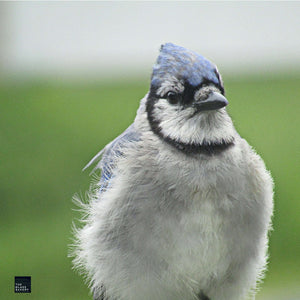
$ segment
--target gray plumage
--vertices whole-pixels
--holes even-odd
[[[75,266],[87,276],[96,300],[235,300],[253,298],[257,284],[262,278],[266,266],[268,237],[273,206],[273,186],[271,177],[262,160],[248,144],[236,131],[225,107],[229,103],[225,97],[222,80],[216,67],[206,59],[194,52],[167,42],[163,45],[153,71],[149,93],[142,99],[134,123],[119,137],[105,147],[90,164],[96,163],[96,170],[101,170],[100,180],[94,185],[87,204],[83,205],[86,211],[84,226],[76,231]]]

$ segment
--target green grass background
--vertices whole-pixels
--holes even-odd
[[[124,130],[133,120],[140,100],[148,90],[148,81],[129,80],[113,84],[102,82],[86,84],[40,81],[8,82],[0,85],[0,198],[0,299],[92,299],[81,277],[71,270],[71,259],[67,257],[68,246],[71,242],[71,223],[78,215],[71,201],[73,194],[80,193],[84,195],[90,180],[88,173],[80,171],[85,165],[101,148]],[[300,183],[299,167],[300,147],[299,133],[300,123],[300,73],[292,76],[255,76],[235,78],[225,78],[225,85],[229,102],[228,109],[240,134],[251,144],[264,159],[275,180],[275,205],[274,228],[270,241],[270,252],[271,256],[267,276],[256,299],[299,299],[300,265],[300,203],[299,199]],[[14,294],[14,276],[27,276],[32,276],[32,294]]]

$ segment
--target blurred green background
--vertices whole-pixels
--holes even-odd
[[[130,80],[111,83],[105,82],[96,82],[83,84],[37,80],[24,82],[9,81],[0,85],[0,138],[1,148],[0,189],[1,197],[0,222],[1,227],[0,244],[0,299],[92,299],[81,277],[71,269],[71,259],[67,257],[69,244],[72,243],[71,224],[80,216],[71,200],[75,193],[84,194],[88,187],[90,179],[88,172],[81,171],[87,162],[104,146],[123,131],[133,120],[140,100],[148,90],[148,81]],[[300,143],[299,137],[300,119],[299,87],[300,72],[289,75],[242,76],[236,79],[224,75],[225,86],[230,103],[228,109],[240,134],[251,144],[264,159],[274,178],[275,184],[275,204],[274,227],[270,240],[270,261],[267,276],[257,297],[258,300],[268,299],[300,299],[299,287],[300,277],[300,205],[299,200],[300,184],[299,165]],[[14,276],[27,276],[32,276],[32,294],[14,294]]]

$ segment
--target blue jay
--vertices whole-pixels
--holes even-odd
[[[273,208],[273,181],[262,160],[249,145],[236,131],[225,107],[229,103],[224,94],[223,82],[216,66],[198,53],[170,43],[163,44],[152,73],[150,90],[142,100],[133,124],[122,134],[106,146],[88,165],[96,164],[95,169],[102,171],[99,180],[92,185],[88,203],[83,204],[86,213],[83,227],[76,230],[76,240],[74,264],[86,275],[96,300],[236,300],[254,296],[257,284],[263,277],[267,259],[268,232],[271,227],[271,219]]]

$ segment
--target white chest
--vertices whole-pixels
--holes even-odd
[[[203,166],[187,169],[187,164],[183,163],[177,170],[169,168],[168,178],[174,177],[174,182],[178,182],[174,191],[178,199],[185,199],[186,206],[180,210],[180,214],[175,217],[158,221],[163,225],[161,242],[166,247],[164,252],[160,252],[176,276],[188,282],[191,287],[195,281],[196,286],[208,286],[211,280],[223,280],[234,258],[243,256],[239,253],[235,254],[239,249],[235,246],[238,241],[241,245],[250,238],[243,238],[243,232],[246,233],[241,222],[243,215],[248,214],[247,207],[252,198],[245,195],[247,183],[243,183],[240,170],[234,166],[218,165],[212,160],[209,166]],[[176,175],[181,181],[175,179]]]
[[[230,262],[229,254],[231,250],[231,241],[227,239],[226,233],[224,233],[224,227],[228,227],[226,220],[223,216],[218,213],[213,203],[208,199],[204,199],[204,201],[192,207],[177,220],[172,226],[172,232],[168,229],[168,248],[165,254],[165,258],[175,273],[184,280],[188,281],[191,286],[194,282],[203,286],[207,286],[207,281],[216,276],[223,277],[228,269]]]

